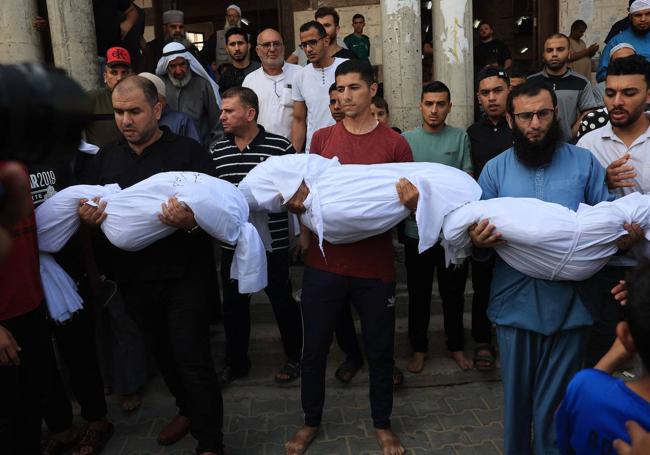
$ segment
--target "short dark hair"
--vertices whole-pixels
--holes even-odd
[[[586,29],[588,28],[586,22],[580,19],[576,20],[572,23],[570,30],[573,31],[579,27],[583,27]]]
[[[607,68],[607,76],[630,75],[640,75],[644,76],[647,86],[650,87],[650,62],[644,57],[637,54],[626,57],[616,59],[610,62]]]
[[[222,99],[233,98],[238,97],[240,101],[244,106],[252,108],[255,110],[255,115],[254,120],[257,120],[258,115],[259,111],[259,101],[256,93],[252,90],[246,87],[235,86],[228,89],[221,95]]]
[[[335,71],[335,78],[339,76],[354,73],[359,74],[362,80],[366,82],[370,86],[374,81],[374,72],[372,66],[367,60],[353,59],[345,61],[338,66]]]
[[[372,98],[372,100],[371,104],[375,105],[376,108],[382,109],[386,111],[386,114],[389,114],[389,106],[387,102],[383,97],[380,96],[376,96]]]
[[[352,20],[353,21],[360,18],[361,19],[365,22],[365,17],[361,14],[357,13],[353,15]]]
[[[225,40],[226,44],[227,44],[230,37],[234,35],[239,35],[243,36],[245,42],[249,44],[249,37],[247,33],[241,28],[237,27],[233,27],[229,29],[228,29],[225,34]]]
[[[479,85],[482,80],[490,77],[497,77],[505,82],[508,87],[510,84],[510,79],[508,74],[504,68],[498,67],[486,67],[479,71],[475,79],[476,81],[476,89],[478,90]]]
[[[514,113],[514,109],[513,105],[516,98],[523,96],[530,96],[528,97],[536,96],[543,91],[549,91],[552,101],[553,108],[557,108],[557,96],[554,90],[548,83],[540,81],[536,81],[528,81],[512,89],[508,96],[507,103],[507,112],[512,116]]]
[[[650,263],[646,261],[634,269],[627,275],[626,280],[628,292],[627,303],[624,307],[625,320],[629,326],[636,350],[640,357],[645,370],[650,370]]]
[[[154,84],[149,80],[143,77],[133,74],[118,81],[113,90],[127,89],[126,87],[131,85],[142,91],[145,99],[149,105],[153,107],[157,103],[159,102],[158,92]]]
[[[512,66],[506,70],[508,74],[510,79],[515,78],[520,78],[527,79],[527,73],[522,69],[518,67]]]
[[[326,36],[326,32],[323,26],[318,22],[314,20],[315,21],[309,21],[300,26],[299,32],[302,33],[306,32],[313,28],[316,29],[319,34],[320,37],[322,38]]]
[[[328,93],[329,94],[333,93],[332,92],[337,90],[337,88],[336,83],[332,83],[329,88]]]
[[[429,83],[423,87],[421,97],[421,101],[423,100],[426,93],[446,93],[448,97],[448,101],[451,102],[451,96],[450,91],[447,85],[440,81],[434,81]]]
[[[493,28],[493,27],[491,23],[489,21],[485,20],[481,20],[479,23],[478,28],[479,28],[483,25],[488,25],[492,30]]]
[[[556,38],[562,38],[566,40],[567,42],[567,47],[570,47],[570,40],[568,36],[562,33],[553,33],[545,38],[545,39],[543,44],[545,48],[545,44],[548,40]]]
[[[316,19],[325,17],[329,15],[333,16],[335,26],[338,26],[339,24],[340,19],[339,15],[335,9],[331,7],[326,6],[322,6],[317,9],[314,15],[315,20]]]

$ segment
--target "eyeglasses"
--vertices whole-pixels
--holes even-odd
[[[308,41],[302,42],[299,45],[300,48],[304,50],[307,47],[312,47],[312,48],[317,45],[319,41],[323,39],[323,37],[322,37],[318,39],[313,39]]]
[[[534,116],[537,116],[538,120],[542,121],[547,119],[555,113],[555,109],[551,108],[546,108],[538,111],[528,112],[514,113],[514,115],[519,121],[529,123],[527,122],[531,122]]]
[[[267,50],[271,49],[271,47],[279,48],[283,47],[283,43],[279,41],[269,41],[271,42],[266,42],[258,44],[258,46],[259,46],[265,50]]]

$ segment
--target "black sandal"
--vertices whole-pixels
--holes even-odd
[[[275,375],[275,382],[279,384],[284,384],[289,383],[300,377],[300,367],[298,363],[287,362]]]
[[[496,353],[494,347],[488,343],[478,343],[474,349],[474,360],[473,358],[474,368],[478,371],[490,371],[495,368],[496,360]],[[491,354],[479,353],[482,351],[487,351]]]
[[[404,375],[402,371],[398,367],[394,366],[393,367],[392,378],[393,386],[396,387],[401,386],[404,382]]]
[[[359,370],[363,365],[363,361],[359,361],[353,360],[348,358],[338,367],[335,373],[335,377],[343,384],[349,384],[353,378]]]

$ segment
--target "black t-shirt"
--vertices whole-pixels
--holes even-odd
[[[495,59],[498,61],[499,66],[503,67],[506,60],[511,58],[511,54],[509,49],[502,41],[495,39],[486,43],[480,43],[475,47],[474,58],[475,64],[479,70],[484,67]]]
[[[333,57],[349,59],[354,59],[354,60],[358,59],[358,57],[354,52],[350,50],[345,48],[341,48],[340,50],[333,55]]]
[[[219,87],[220,93],[224,93],[228,89],[232,87],[241,87],[244,80],[247,75],[261,67],[260,63],[252,60],[246,68],[241,69],[231,66],[224,71],[219,81]]]
[[[122,42],[121,38],[120,23],[123,17],[123,13],[130,7],[132,0],[93,0],[93,11],[97,43],[97,51],[99,56],[105,57],[106,51],[111,47],[116,46],[120,46]]]
[[[474,172],[474,177],[478,180],[483,168],[487,162],[512,146],[513,141],[512,132],[505,118],[501,119],[495,126],[485,115],[479,121],[471,125],[467,130],[471,145],[470,151]]]
[[[83,183],[103,185],[113,183],[119,184],[122,189],[127,188],[158,173],[172,171],[189,171],[204,172],[208,169],[209,157],[207,151],[194,140],[173,134],[165,127],[161,127],[163,134],[161,138],[138,155],[122,140],[100,149],[94,159],[88,163],[82,173]],[[110,277],[122,282],[139,281],[153,281],[185,277],[189,273],[200,274],[198,258],[202,258],[205,252],[212,251],[206,234],[189,234],[180,230],[137,252],[126,252],[110,245],[104,235],[99,236],[98,249],[100,249],[102,270]]]

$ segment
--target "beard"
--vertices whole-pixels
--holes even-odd
[[[561,130],[557,118],[554,118],[550,128],[542,139],[534,142],[529,140],[519,128],[518,126],[514,125],[513,132],[513,144],[515,153],[519,161],[527,167],[536,168],[550,163],[561,137]]]
[[[226,32],[230,29],[235,27],[240,28],[241,28],[241,21],[239,21],[234,25],[230,25],[230,24],[227,19],[224,26],[224,32]]]
[[[649,27],[645,29],[639,29],[633,24],[631,24],[631,28],[635,36],[641,37],[645,37],[650,31],[650,27]]]
[[[177,79],[170,75],[169,79],[176,88],[182,88],[186,87],[189,83],[192,77],[192,75],[191,70],[188,70],[186,74],[181,79]]]
[[[610,111],[610,123],[616,127],[623,128],[633,124],[645,113],[646,107],[645,103],[635,108],[633,111],[627,110],[628,118],[623,121],[614,121],[611,117],[611,112],[617,112],[617,108]]]

